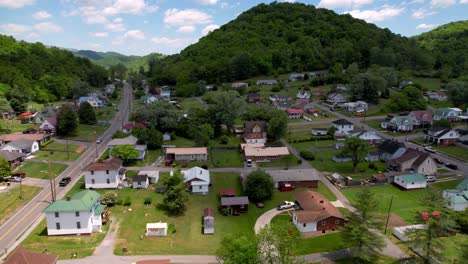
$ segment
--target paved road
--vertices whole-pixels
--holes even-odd
[[[119,117],[116,116],[112,121],[111,126],[102,134],[102,144],[97,144],[93,143],[85,152],[62,173],[55,178],[56,194],[56,198],[61,199],[80,178],[82,168],[106,150],[106,143],[110,140],[113,133],[121,128],[123,122],[128,119],[132,98],[132,88],[129,84],[125,84],[124,91],[119,107]],[[41,192],[22,208],[17,211],[7,222],[0,226],[0,256],[11,251],[23,240],[17,237],[25,238],[24,232],[33,230],[32,224],[40,224],[38,220],[44,217],[42,212],[48,205],[52,201],[50,188],[44,188]],[[59,187],[58,183],[62,178],[67,176],[72,178],[72,182],[66,187]]]

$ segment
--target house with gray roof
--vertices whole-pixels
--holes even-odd
[[[110,154],[111,152],[113,147],[124,145],[130,145],[134,147],[138,151],[139,155],[137,159],[138,160],[143,160],[145,156],[146,152],[147,146],[142,144],[137,144],[138,140],[135,136],[131,135],[124,138],[117,138],[113,139],[107,144],[109,151]]]
[[[447,207],[453,210],[458,211],[462,211],[468,208],[468,176],[466,176],[464,180],[454,189],[448,189],[443,191],[443,197],[446,199],[447,203]]]
[[[278,84],[278,81],[273,79],[269,79],[267,80],[256,80],[256,84],[257,86],[264,85],[274,85]]]
[[[53,118],[56,119],[58,111],[58,108],[54,106],[46,106],[48,107],[44,107],[33,116],[32,121],[34,124],[38,125],[42,124],[45,120],[49,118]]]
[[[386,140],[383,142],[378,147],[379,158],[384,161],[393,159],[397,158],[401,156],[405,153],[407,149],[404,144],[404,143],[396,141],[390,140]]]
[[[390,121],[386,122],[382,122],[381,125],[382,128],[390,131],[401,132],[408,132],[413,131],[415,127],[415,123],[413,118],[410,116],[394,116]]]
[[[22,138],[11,141],[7,144],[0,147],[0,150],[5,151],[13,152],[22,153],[26,155],[30,155],[35,153],[40,150],[39,149],[39,143],[36,141]]]
[[[100,203],[100,199],[101,195],[97,192],[92,190],[86,190],[75,194],[72,196],[68,196],[64,199],[55,201],[50,204],[43,210],[46,216],[47,228],[47,232],[49,236],[58,235],[80,235],[89,234],[102,231],[102,227],[103,213],[106,206]]]
[[[440,109],[436,109],[436,110],[434,113],[433,119],[437,121],[442,119],[446,119],[449,121],[457,121],[461,118],[459,117],[462,113],[463,112],[459,109],[455,108],[438,108]]]
[[[21,165],[26,155],[22,153],[6,151],[0,150],[0,157],[6,159],[9,164],[11,169],[13,169]]]
[[[427,135],[425,136],[425,140],[429,142],[444,146],[452,145],[456,144],[458,140],[460,137],[460,135],[457,130],[450,129],[439,127],[436,127],[432,128],[427,131]]]

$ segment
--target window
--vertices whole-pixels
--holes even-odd
[[[95,184],[95,180],[93,179],[91,179],[91,183],[94,184]]]
[[[55,212],[55,217],[58,218],[59,216],[59,212]]]
[[[109,170],[106,170],[106,174],[109,174]]]
[[[56,229],[59,230],[61,229],[60,223],[56,223]]]
[[[79,211],[76,211],[75,213],[76,217],[79,217],[80,215]]]
[[[200,191],[202,188],[202,186],[199,186]]]
[[[410,183],[413,184],[414,184],[414,182]]]
[[[91,174],[92,175],[94,175],[94,171],[92,169]]]
[[[326,225],[326,221],[322,221],[322,225]]]
[[[335,220],[335,224],[340,224],[340,220]]]
[[[306,227],[306,223],[305,224],[304,222],[303,227]]]
[[[111,183],[110,182],[110,179],[107,179],[107,184]]]
[[[81,223],[80,222],[76,222],[77,229],[81,229]]]

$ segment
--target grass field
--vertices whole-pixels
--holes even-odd
[[[82,141],[93,142],[97,140],[97,139],[107,128],[106,126],[96,125],[87,125],[79,124],[76,130],[71,134],[61,138],[65,139]]]
[[[192,147],[194,146],[194,142],[192,140],[181,137],[177,137],[173,140],[169,141],[165,141],[164,144],[165,145],[174,145],[177,147]]]
[[[421,85],[422,87],[423,88],[428,90],[429,91],[441,90],[441,82],[439,78],[425,78],[413,77],[415,78],[411,78],[415,83]]]
[[[318,140],[314,141],[309,141],[297,143],[292,143],[291,145],[296,149],[300,151],[309,150],[309,151],[313,148],[326,148],[330,147],[331,148],[335,146],[335,141],[333,140]]]
[[[432,147],[437,150],[441,152],[443,152],[455,157],[468,161],[468,150],[462,148],[457,146],[441,146],[433,145]]]
[[[70,144],[68,146],[68,155],[67,152],[67,146],[68,145],[56,142],[52,142],[38,152],[35,156],[36,159],[50,160],[55,161],[73,161],[77,159],[86,148],[82,148],[78,145]]]
[[[99,120],[110,120],[116,115],[115,106],[106,106],[108,107],[99,108],[95,109],[96,119]]]
[[[216,168],[241,167],[245,166],[241,155],[239,151],[235,150],[212,150],[210,154],[210,158],[212,166]]]
[[[377,199],[380,203],[379,204],[378,212],[383,213],[387,213],[391,197],[393,196],[393,204],[391,212],[395,213],[409,223],[414,223],[416,219],[415,217],[417,212],[425,208],[419,204],[419,199],[425,191],[424,189],[407,191],[403,191],[392,185],[386,185],[384,186],[380,186],[372,187],[371,189],[376,195]],[[356,194],[359,192],[360,188],[353,188],[351,189],[345,189],[341,191],[350,201],[353,205],[356,201]],[[460,180],[432,184],[436,187],[441,190],[453,188],[462,181]]]
[[[180,102],[180,106],[185,110],[189,110],[194,108],[198,108],[203,109],[204,107],[194,98],[186,98]]]
[[[31,186],[22,184],[21,188],[22,194],[22,199],[19,198],[20,190],[19,185],[14,188],[12,186],[8,189],[0,193],[0,199],[3,203],[0,203],[0,224],[4,223],[17,209],[21,207],[25,204],[29,202],[35,195],[41,191],[40,187]]]
[[[276,160],[269,162],[256,162],[257,166],[262,167],[275,167],[288,168],[300,165],[299,160],[297,157],[292,154],[287,155],[289,156],[285,156],[278,160]]]
[[[18,120],[10,120],[0,119],[0,133],[14,133],[21,132],[29,128],[33,127],[35,128],[36,126],[30,123],[26,124],[20,124],[22,123]]]
[[[144,160],[131,162],[128,166],[146,166],[150,165],[155,162],[158,158],[158,157],[162,155],[162,154],[161,150],[147,150],[145,155]]]
[[[43,179],[47,179],[49,178],[48,173],[48,164],[44,162],[39,162],[27,161],[20,167],[15,171],[27,173],[26,174],[26,176],[29,177]],[[50,166],[51,173],[54,178],[64,171],[67,167],[66,165],[61,164],[57,164],[51,163]]]

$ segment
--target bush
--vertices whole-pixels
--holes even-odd
[[[166,231],[170,234],[172,234],[176,233],[176,230],[174,224],[170,223],[168,226],[168,230]]]
[[[129,196],[127,196],[124,201],[123,204],[125,206],[130,206],[132,204],[131,199]]]
[[[278,86],[274,86],[271,90],[271,92],[280,92],[281,88]]]
[[[225,145],[229,143],[229,137],[225,135],[221,136],[219,139],[220,143]]]
[[[150,197],[146,197],[144,200],[144,204],[146,205],[150,205],[152,202],[152,198]]]
[[[113,192],[109,192],[102,195],[101,199],[101,203],[106,205],[110,207],[117,204],[117,203],[119,199],[118,194]]]
[[[229,211],[230,212],[228,208],[225,208],[221,206],[219,206],[218,209],[219,213],[225,216],[229,215]]]
[[[378,167],[374,164],[376,163],[370,162],[368,166],[369,170],[370,169],[376,170],[377,168]]]
[[[300,153],[301,157],[307,160],[311,161],[315,160],[315,156],[313,152],[305,150],[306,151],[301,151]]]
[[[115,203],[115,205],[122,205],[123,203],[123,201],[120,197]]]
[[[44,148],[48,146],[50,144],[54,142],[54,140],[49,140],[45,142],[40,145],[40,148]]]

